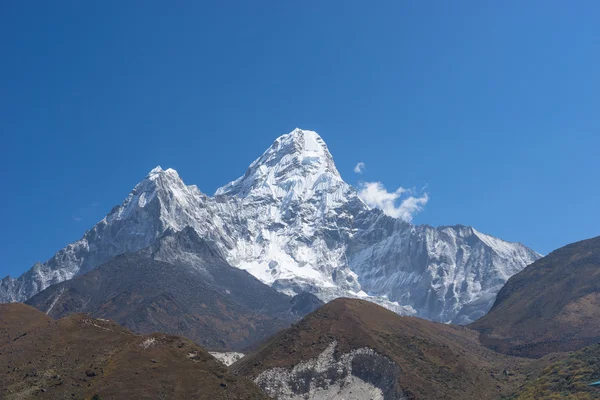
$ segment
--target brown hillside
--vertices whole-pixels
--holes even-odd
[[[75,314],[57,321],[48,321],[45,315],[21,304],[2,305],[2,321],[16,321],[23,326],[31,327],[0,349],[0,398],[7,400],[38,399],[242,399],[262,399],[266,398],[254,384],[243,378],[233,376],[218,362],[204,350],[187,339],[161,334],[138,336],[111,321],[94,319],[82,314]],[[33,314],[39,319],[40,323],[34,321]],[[23,317],[27,323],[19,322]]]
[[[590,383],[600,380],[600,345],[593,345],[568,355],[552,363],[530,379],[525,384],[511,399],[518,400],[555,399],[583,400],[600,399],[600,387],[589,386]]]
[[[488,314],[469,326],[481,332],[481,340],[484,345],[501,352],[518,356],[539,357],[552,352],[577,350],[600,341],[600,236],[568,245],[555,251],[532,264],[516,275],[510,278],[498,294],[496,302]]]
[[[335,353],[339,356],[352,350],[367,347],[392,360],[401,370],[397,379],[404,395],[412,399],[496,399],[503,393],[510,393],[522,383],[524,371],[529,362],[525,360],[501,355],[479,345],[477,332],[461,327],[445,325],[411,317],[403,317],[370,302],[353,299],[337,299],[310,314],[291,328],[282,332],[271,339],[257,351],[245,357],[231,367],[235,372],[254,379],[262,372],[277,367],[289,369],[301,362],[316,358],[334,341],[339,342]]]
[[[50,324],[52,319],[45,314],[30,306],[20,303],[12,304],[0,304],[0,347],[9,344],[37,328]]]

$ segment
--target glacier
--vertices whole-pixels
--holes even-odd
[[[248,169],[244,175],[217,190],[213,196],[205,195],[194,185],[186,185],[174,169],[154,168],[132,191],[124,201],[74,243],[68,245],[44,263],[38,263],[18,278],[6,277],[0,281],[0,302],[23,301],[49,286],[87,272],[117,255],[150,247],[166,230],[179,231],[191,226],[201,237],[211,240],[231,265],[245,270],[280,291],[292,295],[309,291],[325,302],[338,297],[358,297],[373,301],[404,315],[413,315],[436,321],[467,324],[486,313],[492,305],[496,295],[507,279],[541,256],[522,244],[503,241],[466,226],[433,227],[413,224],[385,215],[382,211],[368,207],[359,197],[356,189],[344,182],[323,139],[314,131],[296,129],[290,133],[280,136]]]

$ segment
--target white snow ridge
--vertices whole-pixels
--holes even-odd
[[[468,323],[488,311],[498,291],[507,279],[541,256],[522,244],[505,242],[464,226],[440,227],[419,226],[386,215],[365,205],[354,188],[343,181],[324,141],[316,132],[296,129],[290,133],[279,137],[248,169],[244,175],[221,188],[211,197],[201,192],[195,185],[185,185],[175,170],[156,167],[133,190],[121,205],[116,207],[78,241],[67,246],[43,264],[37,264],[16,280],[8,277],[0,281],[0,302],[23,301],[52,284],[66,280],[89,271],[120,253],[136,251],[149,246],[168,229],[178,231],[190,226],[202,237],[211,239],[233,266],[246,270],[268,285],[288,294],[310,291],[326,302],[340,296],[364,298],[383,305],[401,314],[408,314],[443,322]]]

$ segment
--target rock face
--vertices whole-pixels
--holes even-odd
[[[577,350],[600,341],[600,236],[568,245],[553,252],[532,264],[511,278],[500,291],[493,307],[487,315],[473,323],[470,327],[481,332],[481,342],[499,352],[529,357],[540,357],[553,352]]]
[[[154,245],[137,253],[121,255],[85,274],[52,286],[32,297],[27,303],[55,318],[60,318],[73,313],[86,313],[97,318],[110,319],[137,333],[162,332],[184,336],[210,349],[219,350],[243,350],[283,329],[322,304],[310,294],[300,295],[296,298],[292,298],[264,284],[246,272],[228,265],[211,243],[200,238],[194,229],[188,228],[178,232],[170,232],[160,237]]]
[[[511,393],[522,381],[525,368],[530,371],[529,361],[496,353],[480,345],[477,333],[466,328],[433,322],[411,317],[404,317],[371,302],[361,300],[339,298],[325,305],[307,316],[290,328],[274,336],[258,349],[248,354],[230,367],[233,372],[251,379],[269,395],[279,399],[428,399],[497,399],[501,395]],[[503,375],[504,370],[511,371],[511,376]]]
[[[51,320],[43,313],[30,307],[19,304],[1,304],[0,309],[0,325],[4,319],[24,321],[18,331],[9,332],[11,340],[7,342],[0,341],[0,365],[4,366],[0,379],[0,398],[5,400],[74,398],[81,399],[252,399],[268,399],[255,384],[248,380],[231,374],[226,368],[203,349],[185,338],[157,333],[145,336],[135,335],[113,322],[77,314],[55,321]]]
[[[284,368],[275,368],[263,371],[253,381],[271,397],[281,400],[361,400],[365,399],[380,400],[394,400],[407,399],[403,395],[398,383],[400,372],[399,367],[389,359],[380,355],[368,348],[362,348],[351,351],[336,358],[334,354],[337,344],[335,340],[316,358],[297,364],[291,371]]]
[[[426,225],[417,226],[389,217],[378,211],[362,213],[356,221],[357,232],[349,243],[347,252],[349,266],[359,276],[363,291],[376,296],[384,296],[401,304],[408,305],[417,311],[416,316],[436,321],[463,324],[481,317],[492,305],[496,295],[508,278],[538,258],[538,254],[518,243],[509,243],[482,233],[470,227],[459,226],[432,228]]]
[[[244,354],[243,353],[235,352],[210,352],[210,354],[225,365],[228,366],[236,362],[244,356]]]
[[[360,199],[355,189],[343,181],[322,138],[314,132],[297,129],[278,138],[264,154],[251,164],[243,176],[218,190],[213,197],[201,193],[196,186],[186,186],[174,170],[156,168],[138,185],[121,205],[116,207],[78,241],[66,247],[45,263],[36,265],[16,280],[8,277],[0,281],[0,302],[22,301],[51,285],[85,273],[117,255],[150,247],[167,231],[179,232],[190,226],[201,238],[210,240],[231,265],[247,271],[265,283],[288,295],[309,292],[326,301],[342,296],[364,298],[383,305],[401,314],[412,314],[437,321],[465,323],[480,317],[490,308],[497,292],[508,278],[538,258],[539,254],[518,243],[509,243],[481,233],[472,228],[460,226],[435,228],[414,225],[387,216],[378,210],[369,209]]]

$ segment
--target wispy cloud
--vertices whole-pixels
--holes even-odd
[[[369,207],[381,209],[385,214],[396,218],[400,218],[408,222],[412,221],[414,215],[423,210],[423,207],[428,203],[429,197],[427,193],[423,193],[417,196],[413,196],[413,190],[407,189],[400,187],[392,192],[388,192],[381,182],[363,182],[359,184],[359,196]]]
[[[354,168],[354,172],[358,174],[362,174],[365,168],[365,163],[363,162],[358,162]]]
[[[76,222],[79,222],[90,216],[90,214],[92,214],[96,208],[100,206],[100,202],[94,201],[86,206],[79,209],[75,211],[75,212],[72,216],[72,220]]]

